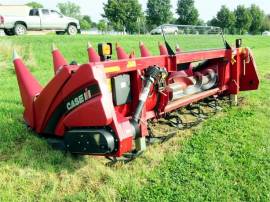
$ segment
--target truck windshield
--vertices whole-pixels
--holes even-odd
[[[47,9],[42,9],[42,14],[45,15],[49,15],[49,10]]]
[[[52,16],[58,17],[62,17],[62,15],[56,11],[54,10],[52,10],[50,11]]]

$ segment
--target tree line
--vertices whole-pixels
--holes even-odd
[[[243,5],[239,5],[234,11],[223,5],[214,17],[210,21],[206,22],[199,18],[199,13],[194,3],[194,0],[178,0],[177,5],[176,13],[177,18],[175,18],[172,9],[171,0],[147,0],[147,8],[145,12],[143,12],[142,7],[138,0],[109,0],[103,5],[104,11],[102,15],[103,19],[96,23],[92,21],[90,16],[86,15],[81,15],[80,6],[73,2],[58,3],[57,6],[61,12],[65,15],[79,19],[82,29],[89,29],[92,27],[96,27],[103,32],[112,30],[134,34],[135,33],[145,33],[160,25],[165,24],[196,25],[204,25],[221,27],[225,33],[232,34],[244,34],[248,33],[253,34],[259,34],[266,30],[270,30],[270,15],[266,15],[260,7],[254,4],[247,8]],[[26,5],[36,8],[41,8],[44,6],[35,2],[31,2]]]
[[[244,7],[246,6],[241,5],[237,6],[237,8],[233,11],[229,10],[225,5],[223,5],[214,18],[207,23],[208,25],[217,26],[221,27],[225,33],[234,34],[243,34],[247,33],[254,34],[259,34],[266,30],[270,30],[270,15],[265,15],[262,9],[261,10],[259,6],[253,4],[248,8]]]

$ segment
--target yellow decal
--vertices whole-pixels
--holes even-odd
[[[112,91],[111,79],[107,79],[107,84],[109,92],[113,92]]]
[[[105,68],[105,73],[111,73],[116,72],[121,70],[122,69],[118,66],[114,66],[110,67],[105,67],[104,70]]]
[[[136,63],[136,61],[128,61],[127,68],[133,68],[137,66]]]
[[[235,56],[232,56],[231,60],[231,64],[233,64],[233,66],[236,62]]]
[[[102,44],[102,51],[103,55],[110,55],[111,53],[111,46],[108,44]]]
[[[235,58],[237,54],[237,49],[234,49],[232,52],[231,60],[231,64],[234,65],[236,63],[236,59]]]

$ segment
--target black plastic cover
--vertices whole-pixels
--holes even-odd
[[[66,149],[72,153],[89,154],[93,154],[104,155],[114,153],[116,150],[116,140],[113,134],[109,131],[105,129],[74,129],[65,133],[64,142],[65,140]]]

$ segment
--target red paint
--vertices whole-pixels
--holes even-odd
[[[150,51],[149,51],[145,45],[141,42],[140,45],[141,57],[150,57],[151,55]]]
[[[241,67],[240,84],[240,91],[256,90],[259,86],[259,81],[258,76],[253,76],[256,75],[257,75],[256,65],[253,54],[250,50],[246,49],[246,55],[245,55],[242,57],[246,60],[241,61],[243,62]],[[244,65],[243,63],[245,63],[245,67]]]
[[[42,91],[42,87],[41,86],[38,82],[32,75],[24,64],[21,59],[18,58],[13,61],[15,68],[16,73],[19,87],[22,101],[23,105],[25,109],[24,114],[24,119],[29,126],[33,128],[37,127],[36,126],[35,113],[33,104],[34,104],[35,97]]]
[[[168,55],[168,51],[165,45],[160,43],[159,45],[160,55]]]
[[[101,61],[100,57],[92,46],[89,44],[88,50],[87,48],[89,62],[100,62]]]
[[[57,96],[61,91],[66,81],[70,78],[71,74],[68,67],[64,66],[58,74],[57,76],[52,79],[40,94],[37,98],[34,103],[36,115],[36,128],[37,132],[41,133],[42,131],[42,126],[43,126],[48,112],[51,107],[52,104]]]
[[[129,58],[129,56],[119,44],[117,44],[116,47],[116,51],[118,60],[127,59]]]
[[[53,60],[54,68],[54,72],[57,73],[60,68],[68,64],[66,60],[59,50],[57,49],[52,51]]]

